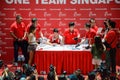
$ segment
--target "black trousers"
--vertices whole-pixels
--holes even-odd
[[[110,50],[106,52],[106,64],[109,70],[113,73],[117,72],[116,71],[116,48],[111,48]]]
[[[14,62],[17,62],[18,60],[18,51],[20,47],[22,51],[22,55],[23,54],[25,58],[25,63],[28,63],[28,52],[27,54],[28,41],[25,40],[21,41],[17,41],[17,40],[13,42],[14,48]]]

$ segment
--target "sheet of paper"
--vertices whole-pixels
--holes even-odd
[[[56,51],[60,51],[64,50],[62,51],[67,50],[85,50],[85,47],[89,44],[81,44],[80,46],[76,47],[74,46],[76,45],[64,45],[60,46],[62,45],[57,45],[53,46],[44,44],[41,44],[37,46],[36,50],[47,50],[45,51],[49,50]]]
[[[97,33],[97,34],[102,32],[103,28],[101,27],[99,27]]]

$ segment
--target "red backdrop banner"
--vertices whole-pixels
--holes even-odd
[[[44,34],[44,36],[48,36],[55,27],[59,29],[61,34],[65,31],[63,30],[68,27],[68,23],[71,22],[75,22],[76,26],[76,28],[78,28],[81,34],[81,37],[83,37],[85,33],[84,27],[83,27],[86,22],[91,18],[95,18],[98,27],[103,27],[103,21],[107,18],[109,18],[116,21],[117,23],[117,29],[119,29],[120,17],[120,0],[0,0],[0,53],[2,53],[2,59],[11,60],[13,57],[13,47],[12,40],[13,40],[9,33],[10,30],[10,26],[13,22],[15,20],[15,16],[19,14],[22,15],[24,21],[26,25],[30,22],[31,18],[35,17],[38,18],[39,22],[41,26],[41,29]],[[3,56],[8,56],[7,58]]]

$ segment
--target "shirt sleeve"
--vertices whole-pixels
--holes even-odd
[[[49,41],[52,42],[52,33],[48,38]]]
[[[112,42],[115,35],[113,32],[108,32],[108,33],[105,38],[105,40],[108,41],[106,42],[110,44]]]
[[[22,27],[23,25],[24,27],[25,32],[27,32],[27,25],[26,27],[24,23],[22,23]]]
[[[39,23],[38,26],[38,30],[41,31],[41,27]]]
[[[93,40],[96,35],[95,31],[94,33],[93,31],[90,36],[90,39],[91,37]]]
[[[15,28],[13,24],[10,26],[10,32],[14,32]]]

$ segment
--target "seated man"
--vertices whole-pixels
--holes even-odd
[[[69,24],[69,28],[65,30],[64,35],[64,43],[67,44],[77,44],[78,42],[78,40],[80,36],[79,32],[76,28],[75,30],[75,23],[74,22],[70,22]]]
[[[48,39],[47,43],[51,45],[61,44],[62,46],[63,42],[63,38],[59,33],[58,29],[56,28],[54,28],[53,32],[54,33],[50,35]]]

